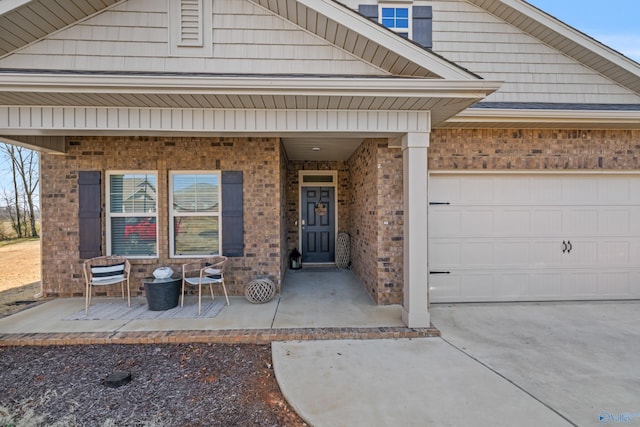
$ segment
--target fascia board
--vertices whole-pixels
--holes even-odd
[[[411,79],[375,78],[257,77],[148,76],[80,75],[18,74],[0,74],[0,90],[16,92],[23,91],[41,93],[52,92],[83,93],[134,93],[167,94],[176,93],[207,94],[216,93],[245,94],[346,95],[363,96],[410,96],[421,97],[438,95],[449,97],[469,97],[481,99],[500,88],[501,82],[484,80],[465,80],[459,81],[432,79]]]
[[[640,128],[640,111],[616,111],[594,110],[586,111],[564,110],[550,110],[528,109],[515,110],[501,109],[490,109],[490,110],[470,108],[447,120],[447,123],[521,123],[525,122],[536,123],[555,123],[559,124],[568,123],[576,123],[587,124],[597,122],[603,124],[634,124]]]
[[[346,7],[332,0],[296,0],[301,4],[321,14],[370,40],[374,41],[384,47],[432,72],[445,79],[462,80],[478,80],[478,77],[449,62],[444,59],[430,53],[424,49],[414,44],[404,40],[400,37],[352,11]]]
[[[496,0],[512,8],[518,12],[531,18],[567,39],[585,47],[607,60],[640,77],[640,64],[630,59],[601,43],[596,41],[590,37],[555,18],[545,13],[533,6],[521,0]]]

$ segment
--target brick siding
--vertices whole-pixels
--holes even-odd
[[[432,132],[429,150],[429,169],[434,170],[443,169],[532,170],[628,170],[640,168],[640,130],[575,130],[541,129],[439,129]]]
[[[268,277],[279,286],[282,275],[281,264],[281,229],[280,206],[282,174],[280,141],[276,138],[180,138],[158,137],[67,137],[67,155],[42,154],[41,161],[42,248],[42,278],[45,296],[80,296],[85,294],[78,248],[78,170],[97,170],[102,172],[102,191],[105,192],[105,172],[111,170],[149,170],[158,172],[158,222],[159,226],[158,245],[159,257],[155,259],[132,259],[132,296],[143,292],[141,279],[150,275],[157,266],[166,265],[178,271],[186,259],[169,259],[168,212],[168,172],[174,170],[242,170],[244,179],[245,245],[245,257],[230,258],[227,285],[231,294],[241,294],[246,284],[256,277]],[[120,295],[118,285],[104,290],[105,295]],[[106,240],[103,214],[103,254]],[[104,193],[102,197],[104,210]]]

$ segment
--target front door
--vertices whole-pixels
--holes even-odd
[[[334,262],[335,258],[334,254],[335,242],[335,211],[334,188],[330,187],[302,187],[302,201],[301,206],[302,210],[301,214],[302,220],[301,224],[302,242],[302,261],[315,263]],[[324,203],[325,209],[321,208]]]

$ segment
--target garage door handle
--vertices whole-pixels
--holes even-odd
[[[450,274],[450,271],[430,271],[429,274]]]
[[[567,250],[567,245],[565,241],[562,242],[563,247],[562,251],[563,255]]]
[[[429,205],[450,205],[450,202],[429,202]]]
[[[569,254],[572,250],[572,245],[570,241],[567,241],[568,247],[568,252]]]

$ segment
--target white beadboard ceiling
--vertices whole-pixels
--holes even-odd
[[[289,160],[328,161],[344,161],[348,160],[355,150],[362,142],[365,137],[355,138],[347,138],[346,137],[313,137],[283,138],[282,141]]]

